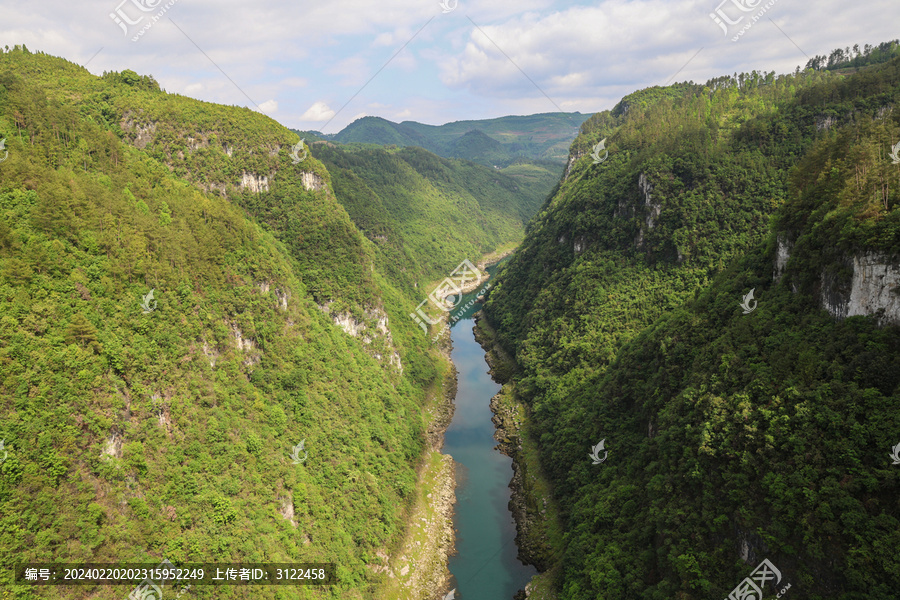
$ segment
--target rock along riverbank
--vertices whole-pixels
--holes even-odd
[[[482,313],[475,313],[475,338],[484,350],[492,379],[504,387],[491,399],[492,421],[496,428],[495,437],[500,452],[511,458],[514,473],[509,485],[511,492],[509,507],[516,523],[518,558],[522,563],[533,565],[540,573],[516,595],[516,599],[543,600],[557,600],[552,588],[555,560],[553,548],[559,546],[561,530],[558,515],[547,484],[540,473],[537,451],[527,434],[527,408],[517,399],[512,379],[518,368],[514,360],[496,341],[496,334]]]
[[[458,383],[458,373],[451,359],[452,343],[449,327],[443,328],[448,318],[444,315],[437,343],[441,354],[446,360],[447,370],[438,393],[434,393],[426,411],[428,450],[418,474],[417,498],[409,510],[407,534],[400,546],[390,555],[383,551],[378,553],[377,560],[368,566],[375,572],[387,574],[387,581],[378,588],[377,597],[393,600],[442,600],[450,589],[451,574],[448,567],[450,556],[455,553],[455,536],[453,525],[456,479],[452,456],[441,453],[445,432],[452,420]],[[511,254],[514,249],[484,255],[477,263],[477,267],[482,273],[482,278],[466,286],[464,293],[472,292],[485,283],[489,277],[484,269]]]

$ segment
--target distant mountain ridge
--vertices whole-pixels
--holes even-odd
[[[445,158],[464,158],[481,164],[506,166],[518,159],[564,163],[568,156],[569,146],[576,136],[582,123],[589,118],[590,114],[556,112],[522,116],[507,116],[491,119],[458,121],[437,126],[410,121],[396,123],[380,117],[368,116],[358,119],[336,134],[325,134],[315,131],[297,132],[311,139],[319,139],[347,143],[369,143],[382,145],[419,146]]]

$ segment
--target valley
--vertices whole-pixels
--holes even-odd
[[[192,585],[180,598],[452,600],[633,600],[725,598],[762,568],[765,598],[786,590],[794,600],[893,598],[900,583],[900,410],[900,41],[813,58],[793,72],[756,71],[632,90],[608,110],[453,121],[439,126],[363,115],[335,135],[290,128],[261,112],[167,93],[152,75],[126,70],[93,74],[77,63],[17,44],[0,57],[0,393],[0,578],[5,598],[117,599],[133,589],[119,582],[45,587],[13,576],[23,563],[328,564],[329,585]]]

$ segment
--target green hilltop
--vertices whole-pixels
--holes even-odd
[[[437,126],[410,121],[395,123],[380,117],[369,116],[358,119],[336,134],[326,135],[319,132],[299,132],[316,139],[325,139],[342,143],[368,143],[381,145],[418,146],[446,158],[458,157],[489,166],[504,166],[517,160],[541,163],[563,164],[566,159],[569,145],[576,135],[581,124],[591,115],[576,113],[549,113],[521,116],[508,116],[490,119],[457,121]]]

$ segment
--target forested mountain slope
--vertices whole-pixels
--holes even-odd
[[[412,292],[414,283],[424,284],[447,274],[465,257],[482,255],[511,240],[520,241],[526,224],[546,199],[546,186],[526,185],[519,179],[467,161],[443,159],[427,151],[414,147],[389,149],[370,145],[339,146],[329,142],[315,142],[310,147],[311,153],[327,167],[337,199],[363,234],[372,241],[379,254],[382,268],[396,285],[404,285]]]
[[[71,62],[18,48],[0,54],[0,135],[8,152],[0,166],[0,433],[7,455],[0,465],[0,509],[3,582],[10,582],[12,564],[31,561],[112,562],[326,562],[337,564],[338,583],[331,587],[194,587],[190,593],[197,598],[371,598],[389,576],[375,567],[400,544],[424,451],[432,404],[441,393],[446,364],[408,315],[423,293],[383,269],[384,258],[335,197],[329,171],[311,155],[296,163],[289,154],[298,137],[268,117],[242,108],[216,105],[162,92],[152,78],[128,71],[96,77]],[[20,589],[21,597],[120,598],[129,592],[115,585]],[[445,221],[431,223],[434,237],[458,240],[453,252],[484,247],[478,231],[455,228],[462,215],[447,210]],[[468,256],[416,256],[417,276],[437,278]],[[490,239],[507,244],[522,234],[507,224]]]
[[[517,194],[529,203],[535,198],[544,200],[556,184],[570,144],[587,115],[576,113],[550,113],[526,116],[512,116],[483,120],[461,121],[435,126],[409,121],[397,124],[379,117],[368,116],[358,119],[336,134],[326,135],[316,132],[296,132],[309,142],[328,141],[339,143],[344,150],[355,149],[357,166],[366,159],[388,163],[382,158],[375,159],[373,152],[358,151],[360,146],[371,145],[383,146],[389,151],[405,148],[397,157],[412,163],[435,162],[415,148],[424,149],[441,157],[469,161],[486,167],[516,180]],[[490,178],[473,167],[443,161],[441,179],[466,176],[457,183],[465,187],[468,177],[476,173],[475,180]],[[503,189],[498,191],[505,196],[511,188],[505,176],[498,181]],[[422,176],[438,175],[430,165],[428,172],[420,170]],[[492,189],[479,184],[480,192],[490,194]]]
[[[573,145],[569,169],[553,198],[530,225],[524,243],[492,288],[485,311],[502,345],[515,357],[518,371],[505,370],[505,394],[525,404],[528,416],[517,460],[528,492],[526,529],[542,538],[526,543],[546,569],[559,598],[724,598],[766,557],[784,577],[772,595],[790,583],[790,598],[893,598],[900,583],[900,468],[891,465],[890,451],[900,440],[900,300],[900,169],[887,154],[900,139],[900,57],[888,60],[859,61],[845,74],[812,69],[786,76],[754,73],[632,93],[612,111],[589,118]],[[531,475],[547,477],[556,506],[547,517]],[[604,137],[609,158],[596,165],[588,153]],[[595,465],[587,455],[602,439],[609,458]],[[553,532],[556,514],[563,531]],[[897,43],[882,45],[896,54]]]

